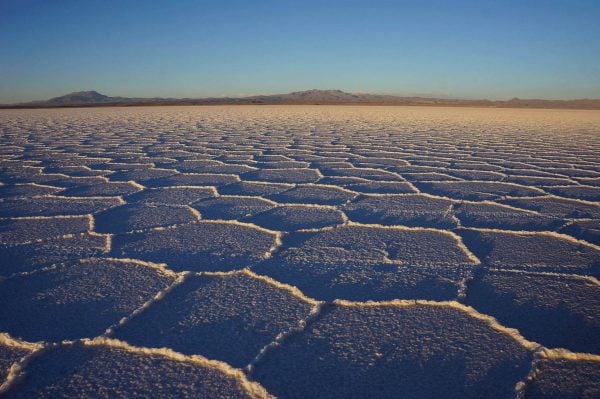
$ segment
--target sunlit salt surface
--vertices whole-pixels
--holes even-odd
[[[0,111],[0,394],[17,398],[84,397],[150,397],[413,398],[600,398],[600,111],[403,107],[298,106],[209,106]]]

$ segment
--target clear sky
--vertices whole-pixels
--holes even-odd
[[[363,92],[472,98],[600,98],[600,0],[412,0],[407,1],[219,0],[196,1],[178,0],[0,0],[0,103],[45,99],[74,91],[93,89],[108,95],[151,97],[195,97],[278,93],[315,88]]]

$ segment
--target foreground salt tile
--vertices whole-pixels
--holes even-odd
[[[0,326],[0,330],[28,341],[58,341],[100,335],[109,327],[154,297],[157,293],[166,288],[175,280],[175,275],[157,267],[133,261],[123,261],[100,259],[70,262],[68,264],[28,275],[16,276],[0,282]]]
[[[273,230],[284,231],[293,231],[303,229],[315,229],[342,224],[345,220],[344,214],[338,210],[330,207],[301,205],[291,205],[287,206],[278,206],[253,216],[245,220],[265,228]]]
[[[2,202],[0,208],[0,217],[39,216],[78,215],[83,215],[98,212],[123,204],[123,200],[118,197],[79,197],[45,196],[25,199],[9,199]]]
[[[591,186],[600,187],[600,177],[582,177],[580,178],[576,178],[577,181],[582,184]]]
[[[152,230],[147,232],[114,236],[113,241],[113,252],[120,257],[133,258],[162,263],[167,263],[172,270],[211,271],[223,271],[241,268],[255,263],[267,257],[270,251],[277,244],[277,235],[273,232],[262,229],[255,226],[233,222],[219,222],[205,221],[196,223],[169,228]]]
[[[80,186],[69,188],[61,192],[61,195],[68,196],[78,196],[82,197],[89,196],[99,197],[108,196],[108,197],[115,196],[129,195],[140,191],[144,188],[138,184],[133,182],[105,182],[103,183],[84,186]]]
[[[532,231],[541,230],[546,230],[551,231],[561,226],[565,222],[561,219],[547,216],[534,212],[497,204],[490,202],[463,202],[455,207],[454,211],[462,226],[468,227],[485,228],[492,228],[508,230],[528,230]]]
[[[186,354],[199,354],[208,358],[222,360],[236,367],[245,367],[267,345],[275,340],[277,336],[297,326],[300,321],[308,316],[314,304],[298,291],[266,278],[258,276],[246,271],[223,274],[204,275],[188,277],[183,284],[176,287],[162,300],[155,303],[146,311],[138,315],[116,331],[116,337],[138,346],[151,347],[167,347]]]
[[[297,169],[264,169],[253,171],[246,173],[241,176],[243,180],[254,180],[278,183],[310,183],[315,182],[322,177],[318,170],[306,168],[299,168]]]
[[[351,225],[307,233],[296,233],[286,238],[283,248],[272,258],[254,267],[258,274],[265,274],[275,279],[300,288],[305,294],[318,299],[329,300],[339,298],[358,300],[374,300],[404,298],[435,299],[451,299],[458,295],[461,281],[471,273],[473,266],[478,263],[462,245],[458,237],[445,231],[426,229],[395,228],[378,226],[361,226]]]
[[[595,220],[587,220],[575,221],[568,224],[564,227],[560,229],[560,232],[566,234],[570,235],[576,238],[581,239],[596,245],[600,246],[600,218]]]
[[[84,398],[100,397],[111,398],[207,398],[268,398],[268,393],[258,384],[248,381],[241,371],[234,369],[223,363],[209,360],[201,357],[187,357],[167,349],[151,350],[132,347],[117,340],[97,339],[93,341],[86,340],[63,344],[34,358],[26,365],[24,378],[15,381],[4,396],[8,398],[55,398],[59,397]]]
[[[62,183],[72,179],[61,174],[39,173],[36,174],[27,174],[22,176],[16,177],[9,177],[5,180],[9,183],[31,183],[44,185],[57,186],[63,186]]]
[[[216,198],[211,198],[194,203],[193,207],[201,212],[203,219],[231,219],[238,220],[252,216],[256,214],[273,208],[276,204],[271,201],[259,197],[241,196],[225,196],[223,195]]]
[[[262,169],[290,169],[307,168],[311,165],[307,162],[291,161],[271,161],[267,162],[262,162],[254,163],[253,166]]]
[[[577,240],[565,235],[549,232],[517,232],[497,230],[461,230],[460,233],[469,249],[487,266],[500,269],[514,269],[588,275],[596,276],[600,275],[600,249],[590,244]]]
[[[197,221],[197,217],[191,208],[175,206],[169,206],[157,204],[134,203],[117,207],[107,211],[101,212],[94,216],[95,224],[95,231],[102,233],[123,233],[138,230],[143,230],[163,226],[169,226],[194,222]]]
[[[89,231],[93,226],[93,220],[91,216],[85,216],[53,217],[31,217],[0,220],[0,245],[9,246],[27,243],[50,238],[58,237],[69,234],[83,233]]]
[[[177,186],[171,187],[146,189],[145,190],[126,197],[127,202],[137,202],[172,205],[188,205],[194,202],[207,198],[214,197],[216,193],[213,187]]]
[[[151,168],[149,169],[145,169],[122,171],[115,172],[109,175],[108,177],[111,181],[116,182],[124,182],[131,181],[142,182],[145,186],[145,182],[150,180],[162,178],[174,175],[178,172],[168,169],[159,169]]]
[[[435,171],[423,172],[409,172],[405,173],[400,170],[399,173],[407,180],[411,182],[426,181],[435,181],[439,182],[444,181],[460,181],[461,179],[451,176],[445,173],[440,173],[447,171],[442,168],[434,168]]]
[[[323,173],[328,176],[356,177],[357,177],[374,181],[403,181],[404,179],[395,173],[388,171],[379,169],[369,168],[332,168]]]
[[[19,184],[17,185],[6,185],[0,187],[0,198],[4,199],[11,198],[28,198],[36,196],[53,194],[63,189],[57,187],[34,184]]]
[[[177,174],[166,177],[158,178],[148,181],[144,181],[144,185],[151,187],[187,186],[220,186],[234,183],[239,181],[239,177],[234,174],[204,174],[182,173],[181,174]]]
[[[90,165],[91,169],[107,170],[118,171],[143,170],[153,168],[153,165],[148,163],[142,163],[122,162],[110,161],[112,162],[99,163]],[[111,158],[114,157],[111,153]]]
[[[503,171],[507,176],[506,180],[512,180],[514,177],[519,178],[524,178],[522,177],[529,178],[537,177],[556,178],[565,178],[549,170],[545,170],[526,168],[511,168],[509,169],[504,169]]]
[[[106,184],[109,184],[107,178],[100,176],[90,176],[78,177],[64,176],[60,175],[60,177],[58,177],[53,180],[48,182],[48,184],[59,187],[62,187],[67,190],[80,188],[84,189],[87,187],[93,187],[97,185],[102,186],[106,186]],[[70,194],[73,196],[76,194]]]
[[[453,202],[449,200],[420,194],[413,195],[380,195],[372,196],[364,195],[359,197],[343,208],[345,212],[351,220],[363,223],[368,223],[390,225],[398,225],[445,228],[451,228],[456,227],[456,221],[453,217],[451,210]]]
[[[410,184],[406,182],[399,182],[373,181],[368,182],[356,182],[349,184],[345,184],[345,188],[361,193],[368,193],[391,194],[399,194],[414,193],[415,191],[414,187]]]
[[[546,194],[541,189],[510,183],[482,181],[461,181],[457,182],[416,182],[415,185],[422,191],[432,194],[451,197],[451,198],[467,200],[477,200],[498,199],[505,196],[540,196]]]
[[[570,353],[566,351],[553,351],[543,350],[540,355],[540,359],[535,362],[534,374],[522,385],[521,389],[523,399],[595,399],[600,397],[600,387],[597,383],[600,379],[600,356],[595,356],[584,354]]]
[[[0,246],[0,276],[8,277],[13,274],[30,272],[59,263],[71,260],[105,255],[110,249],[110,240],[109,236],[92,233],[86,233],[84,234],[71,235],[15,246]]]
[[[292,159],[286,156],[280,155],[272,155],[266,154],[264,155],[258,155],[251,157],[255,160],[259,162],[282,162],[291,161]]]
[[[340,398],[354,397],[383,398],[395,397],[412,398],[512,398],[516,384],[527,375],[530,367],[531,353],[535,346],[519,337],[514,331],[505,329],[490,319],[454,302],[444,303],[404,301],[382,303],[357,303],[339,302],[323,308],[318,318],[308,324],[304,331],[288,336],[280,346],[270,351],[253,368],[250,376],[279,398],[317,397]]]
[[[397,156],[402,157],[402,154],[387,154],[379,153],[383,156],[379,156],[375,152],[365,157],[358,157],[351,159],[352,163],[355,167],[374,168],[398,167],[402,165],[404,166],[409,165],[407,161],[397,158]],[[390,155],[395,156],[389,158],[385,155]]]
[[[233,183],[219,188],[219,193],[226,195],[236,195],[259,196],[265,196],[272,195],[283,192],[295,186],[291,184],[275,183],[242,181],[242,182]]]
[[[334,176],[326,176],[320,179],[318,184],[330,185],[334,186],[347,187],[357,184],[362,183],[369,183],[373,182],[364,178],[356,177]],[[393,183],[405,184],[407,183],[401,182],[390,182]],[[389,183],[387,182],[380,182],[383,183]]]
[[[548,177],[539,176],[517,175],[513,175],[507,177],[504,181],[531,186],[541,187],[548,186],[561,186],[565,185],[574,184],[572,180],[566,178]]]
[[[239,174],[251,171],[255,169],[246,165],[224,164],[224,163],[212,160],[190,160],[168,165],[168,167],[184,173],[204,173]]]
[[[560,166],[549,168],[553,173],[558,174],[565,175],[571,177],[576,177],[580,178],[584,177],[591,178],[596,178],[600,175],[596,166],[597,164],[597,156],[594,159],[594,165],[590,171],[585,169],[589,169],[589,165],[583,169],[584,168],[573,167],[574,165],[564,163]]]
[[[504,174],[493,171],[479,170],[466,170],[448,169],[446,172],[450,175],[457,178],[467,180],[490,181],[501,181],[505,176]]]
[[[477,276],[467,286],[466,303],[483,313],[488,314],[496,318],[504,325],[518,329],[526,338],[540,343],[547,347],[559,347],[578,352],[600,353],[600,283],[594,278],[544,273],[531,273],[511,271],[488,271]]]
[[[312,184],[310,185],[299,185],[289,190],[270,196],[270,198],[278,202],[285,203],[320,204],[323,205],[340,205],[345,203],[356,196],[357,193],[334,186]]]
[[[559,196],[566,197],[581,199],[589,201],[600,201],[600,187],[586,186],[575,185],[571,186],[564,186],[548,187],[547,190],[549,192]]]
[[[512,198],[501,201],[503,203],[517,207],[537,211],[544,215],[560,218],[572,218],[576,219],[587,218],[600,218],[600,204],[591,202],[547,196],[543,197],[519,198]]]
[[[464,170],[487,171],[491,171],[502,172],[506,170],[500,166],[496,165],[492,165],[485,162],[479,161],[454,161],[448,168],[451,170]]]
[[[111,173],[110,171],[96,170],[91,169],[86,166],[75,166],[63,165],[57,164],[57,165],[43,168],[46,173],[59,173],[67,175],[71,177],[83,177],[102,176],[107,175]],[[94,162],[90,159],[82,161],[85,163],[91,163]]]

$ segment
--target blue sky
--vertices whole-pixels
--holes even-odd
[[[73,91],[93,89],[108,95],[151,97],[194,97],[275,93],[314,88],[334,88],[352,92],[368,92],[410,95],[414,94],[471,98],[600,98],[600,0],[494,0],[350,1],[274,0],[219,1],[39,0],[0,0],[0,103],[49,98]]]

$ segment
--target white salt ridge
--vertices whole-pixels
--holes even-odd
[[[172,284],[163,290],[158,292],[154,297],[146,302],[141,306],[133,311],[130,315],[124,317],[117,323],[107,328],[103,335],[107,337],[110,337],[114,335],[116,330],[126,325],[130,320],[148,309],[157,301],[161,300],[176,287],[184,282],[189,273],[185,272],[178,274],[166,269],[165,266],[160,265],[159,267],[161,271],[176,275],[176,279]],[[139,263],[151,267],[159,266],[150,262],[141,262]]]
[[[34,359],[39,356],[43,355],[52,345],[44,345],[40,344],[38,347],[32,348],[32,352],[22,358],[11,366],[8,372],[8,374],[4,382],[0,386],[0,395],[4,395],[5,393],[9,391],[12,386],[17,384],[25,377],[24,369],[30,361]]]
[[[263,361],[270,351],[275,350],[283,345],[286,339],[295,334],[301,334],[309,323],[318,318],[321,312],[322,307],[327,304],[324,302],[316,302],[308,316],[304,319],[300,320],[297,325],[284,332],[279,333],[274,340],[262,348],[256,356],[244,369],[247,374],[251,375],[256,365]]]
[[[19,377],[22,368],[29,356],[44,347],[41,343],[34,343],[18,340],[5,333],[0,333],[0,395],[6,391]]]

